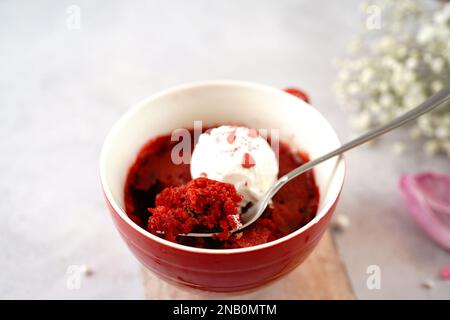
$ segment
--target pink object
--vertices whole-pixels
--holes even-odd
[[[281,90],[261,85],[236,81],[211,81],[177,87],[151,97],[140,103],[123,116],[108,134],[101,153],[100,170],[103,191],[116,228],[136,258],[147,268],[163,279],[180,286],[215,292],[236,292],[250,290],[271,282],[292,270],[306,259],[317,244],[327,227],[338,200],[343,184],[345,168],[344,161],[334,158],[313,169],[320,194],[319,212],[312,221],[300,229],[276,241],[247,248],[215,250],[189,247],[167,241],[149,233],[135,224],[124,212],[124,185],[127,172],[142,145],[150,138],[183,127],[192,127],[195,120],[202,120],[204,127],[223,124],[240,124],[259,129],[280,129],[280,138],[294,146],[300,147],[312,157],[316,157],[339,146],[339,141],[334,130],[320,113],[303,101]]]
[[[416,174],[404,175],[400,178],[400,187],[404,195],[409,212],[417,223],[426,234],[439,245],[450,251],[450,176],[428,172]]]
[[[450,279],[450,266],[444,266],[446,267],[442,267],[439,273],[440,278],[444,280],[446,280]]]

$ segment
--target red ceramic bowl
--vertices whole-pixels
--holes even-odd
[[[204,126],[234,123],[244,124],[253,128],[279,129],[281,140],[287,142],[294,148],[306,152],[313,158],[339,146],[340,142],[331,126],[317,110],[303,101],[281,90],[257,84],[235,81],[210,81],[185,85],[159,93],[141,102],[122,117],[108,134],[102,150],[100,164],[102,187],[115,224],[120,234],[138,260],[147,268],[163,279],[182,286],[215,292],[236,292],[249,290],[265,284],[284,275],[304,261],[317,244],[326,229],[337,202],[343,184],[345,167],[342,160],[332,159],[318,166],[314,170],[320,193],[319,213],[312,221],[300,229],[276,241],[247,248],[221,250],[193,248],[166,241],[147,232],[131,221],[124,211],[124,185],[127,173],[142,145],[151,138],[172,132],[175,128],[192,128],[194,121],[202,120]]]

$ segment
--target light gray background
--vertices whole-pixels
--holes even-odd
[[[330,91],[335,73],[331,59],[342,54],[351,34],[363,27],[364,15],[359,11],[359,1],[181,1],[54,1],[0,1],[0,252],[0,298],[143,298],[141,269],[115,231],[103,201],[98,176],[99,149],[110,127],[127,109],[141,99],[162,89],[190,81],[212,79],[239,79],[265,83],[276,87],[301,86],[311,95],[313,104],[331,121],[343,141],[351,136],[346,114],[339,109]],[[431,160],[422,155],[417,146],[410,145],[404,157],[393,156],[390,144],[398,138],[394,135],[382,140],[378,147],[353,150],[347,157],[348,170],[345,188],[337,212],[351,217],[351,227],[335,237],[358,298],[450,298],[450,282],[439,281],[436,274],[441,266],[450,264],[450,254],[437,247],[420,232],[406,212],[396,185],[400,173],[427,170],[449,173],[449,159],[442,157]],[[67,290],[68,266],[88,264],[95,274],[82,279],[80,290]],[[373,264],[380,265],[382,273],[381,290],[369,291],[366,286],[366,267]],[[81,30],[70,30],[66,27],[67,7],[72,4],[81,7]],[[433,279],[437,286],[431,290],[420,288],[424,279]]]

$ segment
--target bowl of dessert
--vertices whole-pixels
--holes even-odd
[[[292,180],[276,193],[262,215],[250,225],[242,229],[242,215],[270,189],[278,178],[302,164],[340,146],[336,133],[324,117],[297,94],[259,84],[236,81],[208,81],[179,86],[154,95],[137,104],[116,123],[106,138],[101,152],[100,172],[103,191],[116,228],[134,255],[144,266],[162,279],[181,286],[212,292],[237,292],[251,290],[280,278],[303,262],[315,247],[325,231],[339,198],[344,179],[345,166],[343,160],[338,158],[331,159]],[[191,237],[187,234],[212,233],[212,237]]]

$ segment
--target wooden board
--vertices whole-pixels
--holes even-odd
[[[173,286],[159,279],[149,271],[145,269],[143,269],[145,297],[148,299],[262,299],[354,299],[354,295],[345,269],[339,256],[330,233],[328,230],[320,242],[317,247],[304,263],[287,275],[275,282],[254,292],[230,296],[228,295],[195,293],[183,290]]]

